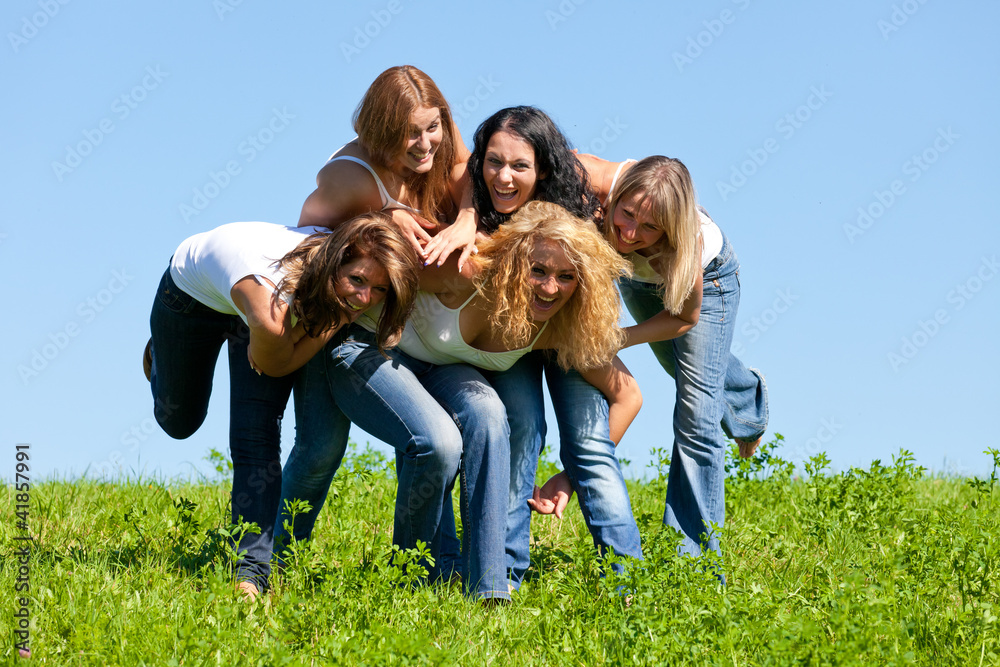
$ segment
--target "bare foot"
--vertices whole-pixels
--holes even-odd
[[[237,592],[246,600],[251,602],[255,601],[260,594],[260,591],[256,585],[250,581],[242,581],[237,584]]]
[[[739,453],[741,458],[751,458],[754,454],[759,446],[763,436],[763,434],[754,440],[736,438],[735,440],[739,446]]]

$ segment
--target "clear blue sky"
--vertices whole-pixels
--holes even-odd
[[[0,257],[7,294],[0,362],[3,414],[0,440],[10,449],[2,478],[12,478],[14,443],[30,443],[34,479],[112,469],[168,477],[211,470],[202,458],[210,448],[227,450],[228,394],[225,361],[221,361],[210,416],[198,434],[175,442],[156,429],[140,362],[154,289],[176,244],[189,235],[235,220],[263,220],[293,225],[327,155],[352,138],[350,115],[371,80],[388,65],[415,64],[431,75],[448,97],[467,141],[480,121],[500,107],[532,103],[550,112],[577,148],[614,160],[660,153],[682,159],[691,169],[701,200],[731,239],[741,260],[742,297],[735,344],[742,359],[766,373],[771,399],[771,429],[786,436],[785,456],[800,461],[823,448],[839,469],[884,460],[906,446],[926,468],[960,474],[986,474],[998,400],[1000,304],[996,199],[1000,137],[1000,45],[995,36],[1000,10],[996,2],[922,0],[776,4],[749,0],[666,3],[559,2],[443,3],[399,0],[352,3],[297,2],[95,3],[15,0],[2,8],[3,143]],[[642,475],[652,446],[668,447],[674,386],[645,347],[622,355],[644,388],[645,406],[620,448]],[[292,448],[292,410],[286,414],[284,455]]]

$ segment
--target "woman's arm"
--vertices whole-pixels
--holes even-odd
[[[610,438],[617,447],[625,432],[634,419],[642,405],[641,392],[634,378],[619,358],[615,357],[611,364],[606,366],[581,373],[582,377],[602,392],[609,402],[609,424]],[[532,499],[528,500],[528,505],[535,511],[541,514],[554,514],[561,519],[563,511],[572,497],[573,491],[568,475],[563,471],[551,477],[541,488],[535,486]]]
[[[332,228],[359,215],[382,210],[383,204],[378,188],[372,176],[364,167],[348,161],[335,161],[325,165],[317,175],[317,189],[308,196],[300,214],[298,227],[314,225]],[[395,224],[399,227],[416,251],[422,255],[424,245],[432,238],[426,229],[438,229],[438,223],[427,220],[406,210],[396,209],[389,212]]]
[[[665,310],[644,321],[635,325],[624,328],[626,335],[626,341],[623,348],[639,344],[661,341],[676,338],[686,333],[698,323],[702,301],[702,275],[699,271],[695,277],[695,283],[691,293],[685,301],[680,313],[673,315]]]
[[[442,230],[431,239],[424,248],[424,258],[427,265],[437,263],[439,266],[445,262],[451,253],[460,248],[462,249],[457,266],[461,270],[471,254],[477,251],[475,246],[477,226],[477,219],[473,205],[471,180],[468,175],[466,162],[457,163],[452,170],[451,191],[453,200],[458,208],[458,213],[454,222]]]
[[[603,206],[609,196],[615,173],[622,163],[608,161],[590,154],[578,153],[577,156],[586,171],[590,181],[591,189]]]
[[[463,301],[474,288],[472,280],[477,274],[479,269],[475,261],[466,262],[460,270],[458,266],[458,258],[453,256],[439,264],[432,264],[425,266],[421,269],[419,287],[421,291],[439,294],[452,294],[459,295]]]
[[[301,322],[291,328],[291,314],[287,304],[275,295],[272,287],[259,284],[253,276],[247,276],[235,284],[231,293],[235,304],[246,315],[250,334],[248,353],[251,365],[259,372],[275,377],[287,375],[304,365],[327,343],[337,328],[329,330],[317,337],[306,336]]]
[[[642,398],[638,383],[621,360],[616,356],[609,365],[581,372],[581,376],[604,394],[609,404],[609,438],[617,445],[641,408]]]
[[[317,188],[307,197],[300,214],[298,227],[315,225],[331,228],[364,213],[381,210],[383,204],[379,191],[370,173],[361,166],[347,161],[335,161],[325,165],[317,174]]]

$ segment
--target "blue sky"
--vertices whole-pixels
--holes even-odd
[[[235,220],[262,220],[293,225],[327,155],[352,138],[350,115],[369,83],[387,66],[414,63],[433,77],[448,98],[467,142],[480,121],[505,105],[534,104],[549,112],[578,149],[613,160],[659,153],[682,159],[690,168],[703,203],[730,238],[741,261],[742,298],[734,346],[741,359],[766,373],[771,399],[771,430],[785,435],[784,456],[798,462],[823,449],[840,470],[910,449],[924,467],[953,474],[987,474],[1000,371],[996,332],[1000,325],[1000,241],[994,209],[1000,140],[1000,47],[994,35],[1000,9],[992,2],[921,0],[793,4],[739,0],[669,3],[610,3],[587,0],[491,3],[385,2],[286,4],[225,0],[176,3],[17,1],[2,9],[3,143],[0,257],[9,297],[0,355],[4,416],[0,430],[13,466],[14,443],[30,443],[34,479],[111,472],[176,477],[210,471],[203,458],[210,448],[227,450],[228,396],[225,360],[220,360],[210,417],[195,437],[174,442],[156,428],[140,362],[154,289],[175,246],[189,235]],[[645,407],[619,449],[641,476],[651,447],[667,447],[674,386],[645,347],[622,353],[644,390]],[[286,413],[284,455],[292,446],[293,418]],[[355,428],[353,439],[362,444],[371,438]]]

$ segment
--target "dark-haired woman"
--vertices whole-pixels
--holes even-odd
[[[231,394],[230,421],[230,450],[233,462],[232,521],[255,523],[261,531],[243,535],[236,548],[245,554],[237,566],[238,588],[252,598],[268,586],[273,524],[281,491],[280,422],[295,376],[291,374],[308,361],[335,333],[372,306],[384,302],[377,338],[381,347],[397,341],[412,303],[419,267],[417,257],[400,232],[381,213],[358,217],[329,232],[317,227],[295,228],[259,222],[233,223],[190,237],[178,246],[160,283],[150,318],[152,336],[143,363],[151,384],[156,421],[172,438],[185,439],[198,429],[207,415],[215,364],[222,345],[228,341]]]
[[[542,380],[543,368],[560,431],[560,457],[580,496],[581,508],[597,548],[603,553],[612,548],[617,555],[642,558],[640,539],[609,427],[609,405],[606,397],[574,370],[563,370],[552,357],[541,351],[525,355],[507,371],[485,373],[507,408],[510,429],[511,463],[506,546],[507,567],[512,588],[518,589],[529,566],[530,509],[536,469],[546,431]],[[588,176],[555,123],[542,111],[529,105],[500,109],[478,127],[468,169],[476,210],[484,231],[493,232],[529,201],[538,200],[558,204],[576,217],[592,221],[599,210],[599,200],[590,190]]]

